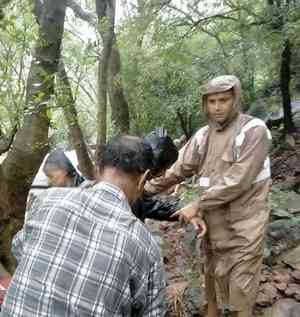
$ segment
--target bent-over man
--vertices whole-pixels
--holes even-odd
[[[164,279],[159,249],[154,239],[143,224],[133,214],[130,206],[140,195],[153,163],[153,155],[151,147],[139,138],[126,136],[109,143],[102,154],[98,173],[99,183],[91,188],[69,188],[49,189],[42,199],[37,197],[30,210],[23,228],[14,239],[14,250],[18,257],[18,265],[5,299],[0,316],[10,317],[29,316],[106,316],[136,316],[159,317],[164,315],[163,298]]]

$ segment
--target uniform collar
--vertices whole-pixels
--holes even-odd
[[[229,117],[227,121],[222,124],[220,124],[212,120],[208,120],[208,125],[212,128],[216,130],[217,132],[221,132],[230,127],[233,126],[238,119],[240,115],[240,113],[238,112],[236,113],[235,113],[230,117]]]
[[[107,182],[102,181],[93,186],[95,187],[94,188],[101,190],[103,190],[110,193],[114,196],[119,200],[123,200],[126,199],[127,201],[127,198],[124,192],[117,186],[108,182]]]

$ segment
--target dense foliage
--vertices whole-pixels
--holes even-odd
[[[176,137],[184,133],[190,135],[205,121],[199,103],[200,86],[208,79],[216,75],[228,73],[235,74],[241,78],[244,89],[244,109],[262,117],[281,108],[280,73],[281,56],[285,41],[289,39],[292,51],[290,92],[293,100],[299,97],[300,62],[297,50],[300,40],[300,10],[298,1],[277,1],[275,5],[271,0],[251,1],[242,0],[226,1],[168,1],[164,0],[132,1],[117,1],[117,13],[116,30],[117,42],[121,55],[121,69],[124,92],[129,105],[131,133],[144,134],[157,125],[163,125]],[[1,22],[0,67],[1,90],[0,95],[0,135],[10,134],[15,126],[19,125],[23,117],[26,81],[32,51],[37,32],[36,21],[27,2],[11,1],[4,10],[4,17]],[[88,141],[94,143],[96,138],[97,86],[97,62],[101,53],[101,38],[95,25],[72,10],[68,8],[63,44],[62,55],[70,81],[74,98],[82,127]],[[69,148],[69,139],[62,116],[62,104],[53,97],[48,113],[51,118],[50,134],[53,146],[58,143]],[[81,8],[90,14],[95,14],[95,4],[91,1],[75,1]],[[108,115],[108,135],[114,134],[116,128],[110,118],[110,109]]]

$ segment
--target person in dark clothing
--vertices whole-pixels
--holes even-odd
[[[153,152],[154,160],[154,166],[151,172],[151,177],[157,177],[164,173],[178,158],[178,150],[173,141],[168,135],[166,129],[162,128],[163,127],[158,127],[153,130],[148,134],[144,138],[145,142],[151,146]]]
[[[144,137],[144,141],[151,146],[153,153],[153,167],[151,170],[151,179],[163,175],[166,170],[171,167],[178,157],[178,150],[171,138],[167,134],[166,128],[157,127]],[[132,207],[133,212],[140,220],[144,222],[146,218],[163,221],[163,220],[172,221],[177,221],[176,217],[171,218],[170,216],[179,208],[178,204],[179,200],[174,198],[163,199],[144,193],[135,203]]]

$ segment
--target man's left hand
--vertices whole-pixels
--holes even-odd
[[[205,235],[207,231],[207,227],[206,224],[202,218],[201,212],[198,206],[197,202],[192,202],[183,208],[174,213],[171,217],[172,218],[178,217],[179,221],[192,224],[197,234],[197,238],[201,238]]]
[[[188,221],[192,224],[197,234],[197,238],[199,239],[203,238],[207,231],[207,227],[205,221],[200,217],[194,217]]]
[[[190,220],[194,217],[200,216],[200,211],[197,202],[193,202],[191,203],[177,211],[171,216],[173,218],[178,217],[180,222],[190,223]]]

